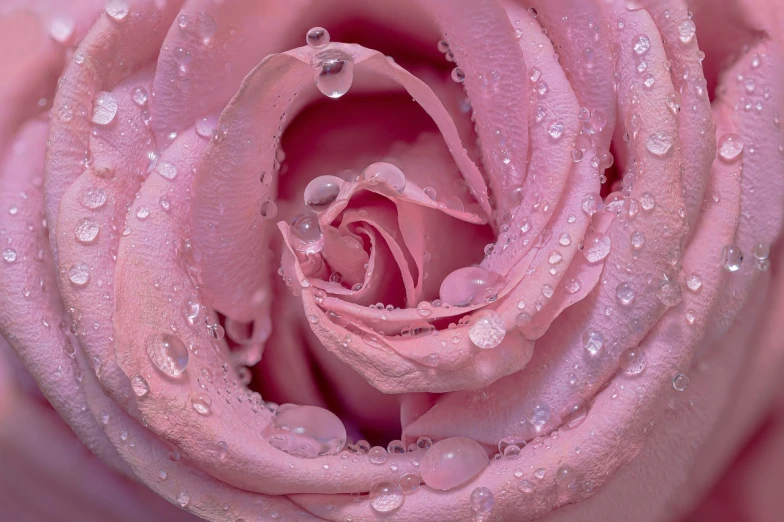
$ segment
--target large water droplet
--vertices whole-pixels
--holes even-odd
[[[82,206],[88,209],[93,210],[103,207],[107,201],[108,197],[106,191],[100,188],[90,188],[81,193],[81,202]]]
[[[621,354],[619,362],[621,370],[628,375],[638,375],[643,371],[646,365],[646,360],[645,355],[642,349],[638,347],[633,347],[626,350]]]
[[[469,329],[469,337],[473,344],[482,349],[489,349],[497,347],[504,339],[506,332],[506,327],[503,318],[497,312],[490,310],[486,310],[476,315]]]
[[[659,285],[656,294],[657,299],[665,305],[669,307],[675,306],[681,302],[682,298],[682,287],[677,281],[669,279],[664,279]]]
[[[77,241],[84,244],[94,243],[98,236],[100,229],[98,222],[88,218],[84,218],[78,222],[74,230],[74,234]]]
[[[110,17],[116,21],[121,21],[125,19],[129,12],[128,3],[124,0],[109,0],[106,6],[105,11]]]
[[[90,270],[88,266],[82,263],[78,263],[70,267],[68,274],[68,278],[74,285],[79,286],[83,286],[87,284],[89,280],[90,276]]]
[[[583,254],[590,263],[596,263],[605,259],[609,254],[611,250],[611,237],[604,234],[597,234],[595,235],[586,237],[584,245]]]
[[[110,92],[102,91],[97,94],[93,112],[92,122],[98,125],[108,125],[114,120],[118,110],[118,102]]]
[[[325,95],[334,99],[339,98],[348,92],[353,82],[353,75],[354,62],[352,57],[348,54],[342,51],[336,49],[325,51],[316,56],[314,68],[314,78],[317,88]]]
[[[264,437],[273,447],[297,457],[306,458],[313,458],[323,455],[335,455],[343,449],[347,437],[345,427],[338,417],[328,410],[314,406],[299,406],[292,403],[279,406],[263,431]]]
[[[449,490],[460,486],[470,481],[483,471],[489,464],[489,458],[481,445],[474,440],[462,437],[452,437],[434,443],[421,459],[420,472],[424,483],[434,489],[441,490]]]
[[[684,374],[680,373],[675,375],[673,379],[672,384],[674,389],[681,392],[685,391],[689,384],[689,377]]]
[[[739,247],[733,243],[723,248],[722,257],[722,265],[724,269],[730,272],[736,272],[741,268],[744,257]]]
[[[5,262],[10,263],[11,263],[15,262],[17,258],[17,251],[11,248],[7,248],[3,250],[2,256]]]
[[[324,246],[323,236],[316,216],[311,214],[304,214],[294,218],[291,228],[291,235],[290,240],[293,248],[298,251],[309,254],[316,253],[322,251]]]
[[[732,133],[726,133],[721,136],[718,141],[718,154],[721,160],[727,163],[733,163],[738,160],[743,150],[744,146],[742,139],[738,134]]]
[[[306,44],[314,49],[324,49],[330,42],[330,36],[328,31],[322,27],[313,27],[306,33]]]
[[[188,365],[189,357],[188,349],[180,339],[170,334],[156,334],[147,338],[146,343],[146,350],[150,359],[157,368],[163,373],[172,377],[176,377],[182,374]]]
[[[194,410],[201,415],[209,415],[211,412],[211,406],[212,402],[210,397],[206,394],[202,393],[198,393],[191,398],[191,404]]]
[[[679,24],[677,28],[679,38],[682,43],[686,44],[690,43],[693,39],[696,33],[696,26],[694,22],[690,19],[686,19]]]
[[[392,482],[382,482],[373,486],[369,493],[371,507],[378,512],[384,513],[392,511],[398,508],[402,505],[404,500],[403,491],[400,485]]]
[[[363,179],[373,182],[383,183],[395,190],[398,193],[402,193],[406,185],[406,177],[402,170],[393,164],[386,162],[378,162],[370,165],[364,169],[362,175]]]
[[[342,186],[345,182],[343,179],[332,175],[323,175],[315,178],[307,185],[304,191],[304,200],[306,205],[315,211],[319,211],[327,209],[337,198]]]
[[[645,141],[645,145],[648,151],[655,156],[662,157],[666,156],[670,151],[673,144],[673,139],[666,131],[655,131],[648,136]]]
[[[479,304],[494,300],[504,284],[504,279],[498,274],[487,270],[481,267],[465,267],[454,271],[445,277],[440,287],[440,297],[442,302],[454,306],[468,306],[474,304]]]

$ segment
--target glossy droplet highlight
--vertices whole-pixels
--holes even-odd
[[[293,248],[298,251],[303,253],[310,254],[321,252],[324,247],[324,240],[317,216],[310,214],[306,214],[298,216],[294,219],[291,227],[291,235],[290,240]]]
[[[8,248],[7,248],[3,250],[2,255],[4,261],[8,263],[12,263],[16,261],[17,257],[17,253],[14,249]]]
[[[501,344],[506,334],[506,327],[503,319],[497,312],[490,310],[486,310],[476,315],[469,329],[469,337],[473,344],[482,349],[489,349],[494,348]]]
[[[632,47],[634,52],[640,57],[649,51],[651,44],[650,40],[648,36],[644,34],[639,34],[634,36],[632,40]]]
[[[306,34],[306,44],[313,49],[324,49],[330,42],[330,34],[324,27],[312,27]]]
[[[353,82],[354,72],[353,74],[354,64],[353,58],[345,52],[338,50],[324,51],[315,57],[314,80],[318,89],[326,96],[335,99],[339,98],[348,92]]]
[[[382,183],[390,187],[398,193],[402,193],[406,186],[406,177],[402,170],[392,163],[384,162],[378,162],[370,165],[364,169],[362,175],[363,179],[373,182]]]
[[[304,191],[304,200],[306,205],[314,211],[319,211],[324,210],[337,199],[339,192],[345,181],[341,178],[331,175],[323,175],[315,178],[307,185]]]
[[[645,369],[646,363],[645,353],[638,347],[633,347],[626,350],[621,354],[619,362],[621,370],[628,375],[638,375]]]
[[[269,199],[262,202],[260,206],[260,213],[263,218],[268,219],[274,219],[277,214],[277,204],[273,200]]]
[[[490,513],[495,505],[495,502],[493,494],[490,489],[483,487],[477,487],[472,492],[470,496],[470,504],[472,511],[480,515],[485,515]]]
[[[721,160],[726,163],[733,163],[738,160],[743,150],[744,146],[742,139],[738,134],[732,133],[726,133],[719,138],[717,146],[718,155]]]
[[[129,10],[128,3],[124,0],[109,0],[106,6],[105,10],[108,15],[113,19],[118,22],[124,20],[128,14]]]
[[[592,329],[588,329],[583,332],[582,339],[583,345],[585,349],[591,356],[595,356],[599,354],[604,344],[604,335],[600,331]]]
[[[672,382],[673,388],[677,391],[682,392],[686,390],[689,384],[689,377],[684,374],[680,373],[675,375]]]
[[[744,257],[739,247],[733,243],[723,248],[722,257],[722,265],[724,269],[730,272],[737,272],[741,268]]]
[[[75,239],[82,244],[91,244],[97,239],[100,229],[98,222],[88,218],[84,218],[78,222],[74,230]]]
[[[590,263],[596,263],[605,259],[609,254],[611,250],[611,238],[604,234],[597,234],[586,237],[583,250],[583,254]]]
[[[104,126],[109,124],[114,120],[118,110],[118,102],[111,93],[104,91],[98,93],[95,102],[92,118],[92,122],[98,125]]]
[[[101,188],[90,188],[81,193],[81,202],[82,206],[88,209],[93,210],[99,209],[105,205],[108,199],[106,191]]]
[[[203,393],[198,393],[191,398],[191,404],[193,408],[198,414],[208,416],[211,412],[211,406],[212,402],[210,397]]]
[[[146,349],[148,356],[154,365],[163,373],[171,377],[176,377],[182,374],[187,367],[189,359],[189,353],[187,348],[183,342],[178,338],[170,334],[156,334],[147,338],[146,343]]]
[[[623,305],[627,306],[631,304],[635,297],[635,291],[629,283],[624,282],[617,285],[616,290],[616,296],[619,302]]]
[[[481,267],[465,267],[454,271],[446,276],[440,287],[440,297],[443,302],[452,306],[466,306],[483,303],[494,300],[504,284],[503,278],[498,274],[487,270]]]
[[[453,437],[439,441],[432,445],[422,458],[420,466],[420,473],[425,484],[434,489],[441,490],[450,490],[467,483],[481,473],[489,464],[489,459],[486,452],[479,443],[471,439],[460,437]]]
[[[174,179],[177,175],[178,171],[176,166],[172,163],[165,161],[159,161],[155,168],[156,172],[165,178],[170,180]]]
[[[341,451],[345,445],[347,436],[345,427],[338,417],[326,409],[314,406],[301,406],[293,404],[286,404],[279,406],[263,431],[263,436],[273,447],[297,457],[304,458],[313,458],[324,455],[334,455]]]
[[[90,270],[88,266],[82,263],[78,263],[70,267],[68,273],[68,277],[71,282],[72,283],[77,286],[82,286],[86,285],[89,281],[90,275]]]
[[[132,389],[136,397],[140,398],[146,396],[150,390],[149,385],[145,379],[141,375],[137,374],[132,377],[131,382]]]
[[[673,139],[666,131],[655,131],[646,138],[645,143],[646,149],[655,156],[660,157],[666,156],[670,151],[673,144]]]
[[[391,482],[382,482],[373,486],[369,493],[370,503],[373,510],[382,513],[387,513],[399,508],[404,502],[403,490],[399,484]]]
[[[683,43],[686,44],[690,43],[693,40],[696,33],[696,26],[694,22],[690,19],[686,19],[680,23],[677,27],[679,40]]]

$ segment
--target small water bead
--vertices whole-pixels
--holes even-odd
[[[363,170],[362,174],[362,178],[369,181],[373,181],[383,183],[394,189],[398,193],[402,193],[406,186],[406,177],[402,170],[392,163],[384,162],[378,162],[370,165]]]
[[[436,200],[437,196],[437,192],[435,188],[431,186],[428,186],[423,189],[424,193],[432,200]]]
[[[645,234],[641,231],[634,231],[630,236],[630,243],[634,249],[639,250],[643,248],[645,241]]]
[[[176,47],[174,50],[174,59],[178,66],[180,72],[184,74],[188,72],[188,68],[192,60],[192,56],[190,52],[186,49],[182,47]]]
[[[603,203],[601,199],[598,195],[592,194],[586,194],[582,200],[581,206],[584,212],[589,215],[592,215],[601,210]]]
[[[648,89],[652,89],[655,84],[655,78],[652,74],[647,74],[643,81],[643,85]]]
[[[650,134],[645,141],[645,145],[648,151],[655,156],[660,157],[666,156],[670,151],[673,144],[673,139],[666,131],[657,131]]]
[[[49,35],[56,41],[63,44],[67,43],[73,35],[75,30],[75,23],[73,19],[62,17],[56,17],[51,20],[48,29]]]
[[[467,306],[493,301],[504,284],[503,276],[480,267],[465,267],[454,271],[445,277],[441,285],[439,294],[441,301],[452,306]]]
[[[291,228],[291,235],[290,240],[294,249],[302,253],[311,254],[317,253],[322,251],[324,247],[323,235],[321,231],[317,216],[310,214],[304,214],[294,218]]]
[[[307,206],[315,211],[319,211],[327,209],[337,198],[342,186],[345,182],[343,179],[332,175],[323,175],[315,178],[307,185],[304,191],[304,201]]]
[[[171,377],[177,377],[185,371],[188,365],[189,359],[189,353],[187,347],[180,339],[173,335],[169,334],[155,334],[148,337],[145,344],[148,356],[154,365],[163,373]]]
[[[474,440],[462,437],[452,437],[440,441],[432,445],[422,458],[420,465],[420,472],[424,483],[434,489],[441,490],[450,490],[458,487],[470,481],[484,470],[489,464],[489,458],[481,445]]]
[[[628,375],[638,375],[645,369],[646,363],[645,355],[642,349],[638,347],[633,347],[624,351],[620,356],[619,362],[621,370]]]
[[[375,446],[368,451],[368,457],[369,461],[373,464],[379,465],[384,463],[387,459],[387,451],[383,447],[379,446]]]
[[[469,329],[469,337],[473,344],[482,349],[489,349],[494,348],[501,344],[506,334],[506,327],[503,318],[496,312],[491,310],[487,310],[475,315],[475,319],[472,323]]]
[[[96,98],[91,122],[103,126],[108,125],[113,122],[118,111],[118,103],[114,96],[110,93],[105,91],[100,91]]]
[[[198,393],[191,398],[191,404],[194,410],[201,415],[205,416],[211,414],[211,398],[207,395],[203,393]]]
[[[574,488],[576,485],[576,480],[577,480],[575,471],[570,467],[566,465],[563,465],[556,470],[555,479],[556,483],[563,487],[570,488]]]
[[[655,197],[650,192],[646,192],[641,195],[640,200],[640,204],[644,211],[650,211],[654,209],[655,205]]]
[[[665,278],[660,284],[656,292],[657,299],[666,306],[671,307],[678,305],[682,299],[682,287],[677,281],[668,279]]]
[[[171,200],[166,196],[161,196],[159,199],[159,204],[164,211],[169,211],[171,207]]]
[[[393,511],[397,509],[402,505],[404,500],[403,491],[400,485],[392,482],[382,482],[373,486],[369,492],[370,504],[375,512],[385,513]]]
[[[388,444],[387,449],[388,454],[402,454],[406,452],[406,448],[402,441],[398,440],[393,440]]]
[[[741,268],[744,257],[739,247],[733,243],[723,248],[722,257],[722,265],[724,269],[730,272],[736,272]]]
[[[617,285],[616,290],[616,296],[619,302],[624,305],[627,306],[631,304],[635,297],[635,292],[631,285],[626,282],[624,282]]]
[[[407,495],[415,492],[418,488],[420,484],[420,478],[417,474],[413,473],[407,473],[402,476],[399,481],[399,484],[403,493]]]
[[[696,33],[696,26],[694,22],[690,19],[686,19],[679,24],[677,28],[679,40],[683,43],[686,44],[690,43],[693,40]]]
[[[562,121],[557,121],[552,123],[548,130],[548,133],[552,139],[560,139],[564,132],[565,127]]]
[[[651,42],[648,36],[644,34],[638,34],[632,38],[632,47],[634,52],[639,56],[646,54],[650,48]]]
[[[353,82],[354,72],[353,74],[354,64],[353,57],[342,51],[337,49],[325,51],[316,56],[314,68],[314,80],[318,89],[326,96],[335,99],[339,98],[348,92]]]
[[[217,119],[214,117],[207,117],[200,119],[196,122],[195,127],[196,133],[201,137],[207,139],[211,139],[215,132],[217,127]]]
[[[165,161],[159,161],[154,170],[163,177],[169,180],[173,179],[177,176],[178,172],[176,165],[172,163]]]
[[[583,248],[583,254],[590,263],[596,263],[605,259],[609,254],[611,250],[611,237],[604,234],[599,234],[587,238]]]
[[[72,283],[77,286],[82,286],[86,285],[89,281],[90,275],[90,270],[88,266],[82,263],[78,263],[70,267],[68,273],[68,277],[71,282]]]
[[[458,67],[456,67],[452,70],[451,75],[451,79],[455,82],[460,83],[464,82],[466,77],[464,72],[462,68]]]
[[[525,479],[526,480],[522,480],[518,486],[518,489],[524,493],[532,493],[535,489],[535,484],[529,480]]]
[[[563,246],[568,246],[571,244],[572,238],[571,240],[571,235],[565,232],[560,235],[559,240],[559,244]]]
[[[432,441],[429,437],[425,436],[421,436],[416,440],[416,445],[417,449],[427,450],[428,449],[433,445]]]
[[[586,329],[582,335],[582,342],[585,349],[591,356],[595,356],[599,354],[604,344],[604,336],[600,331],[592,329]]]
[[[678,391],[681,392],[685,391],[689,384],[690,379],[687,375],[680,373],[675,375],[672,381],[673,388]]]
[[[142,206],[137,209],[136,213],[136,217],[141,220],[143,220],[150,216],[150,211],[148,207],[144,206]]]
[[[132,95],[132,100],[137,106],[144,107],[147,105],[149,99],[149,95],[147,90],[143,87],[139,86],[134,89]]]
[[[312,27],[306,34],[306,44],[313,49],[324,49],[330,42],[330,34],[324,27]]]
[[[314,458],[324,455],[334,455],[340,452],[345,445],[347,436],[345,427],[338,417],[328,410],[315,406],[284,404],[277,408],[269,423],[263,430],[263,436],[274,447],[291,455],[302,458]]]
[[[105,10],[108,15],[113,19],[118,22],[124,20],[128,14],[129,10],[128,3],[124,0],[109,0],[106,6]]]
[[[215,323],[217,324],[212,324],[207,326],[207,331],[210,338],[214,341],[221,341],[225,336],[225,329],[221,324]]]
[[[533,472],[534,477],[540,480],[544,479],[544,478],[546,474],[546,470],[543,468],[538,468]]]
[[[697,292],[701,289],[702,285],[702,280],[699,274],[693,273],[687,277],[686,282],[688,289],[693,292]]]
[[[470,506],[473,511],[478,514],[483,515],[489,514],[495,505],[495,502],[493,494],[490,489],[483,487],[477,487],[472,492],[470,496]]]
[[[99,223],[89,218],[84,218],[78,222],[74,230],[75,239],[82,244],[91,244],[97,239],[100,229]]]
[[[260,208],[260,213],[263,218],[268,219],[274,219],[277,214],[278,208],[274,200],[269,199],[262,202]]]
[[[149,385],[145,379],[141,375],[137,374],[132,377],[131,381],[132,389],[135,395],[139,398],[143,397],[148,394],[150,390]]]
[[[721,160],[726,163],[733,163],[738,160],[743,150],[744,146],[742,139],[738,134],[732,133],[725,133],[718,139],[718,155]]]
[[[539,403],[534,406],[529,417],[528,416],[528,421],[540,432],[550,418],[550,407],[545,403]]]
[[[190,498],[186,493],[182,492],[180,492],[177,498],[177,502],[180,506],[184,508],[185,507],[190,503]]]

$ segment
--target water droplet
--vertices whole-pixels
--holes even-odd
[[[191,398],[191,404],[194,410],[201,415],[205,416],[211,414],[211,398],[207,395],[203,393],[198,393]]]
[[[679,38],[682,43],[686,44],[690,43],[693,39],[696,33],[696,26],[694,22],[690,19],[686,19],[679,24],[677,28]]]
[[[73,19],[61,17],[55,17],[50,22],[48,30],[50,36],[56,41],[63,44],[68,43],[75,31],[75,23]]]
[[[576,485],[576,477],[575,472],[570,466],[563,465],[557,469],[555,476],[556,483],[563,487],[572,488]]]
[[[682,286],[676,281],[665,278],[659,285],[656,294],[657,299],[665,305],[669,307],[675,306],[681,302],[682,298]]]
[[[335,201],[345,181],[337,176],[327,175],[323,175],[313,179],[306,187],[304,191],[304,199],[307,206],[315,211],[325,210],[329,205]]]
[[[688,289],[693,292],[697,292],[701,289],[702,285],[702,280],[699,274],[693,273],[687,277],[686,282]]]
[[[143,220],[150,216],[150,211],[148,207],[144,206],[142,206],[137,209],[136,213],[136,217],[141,220]]]
[[[464,72],[462,68],[458,67],[456,67],[452,70],[451,75],[451,77],[454,82],[456,82],[460,83],[464,82],[466,77]]]
[[[74,230],[74,234],[77,241],[84,244],[88,244],[92,243],[97,239],[100,229],[98,222],[88,218],[84,218],[78,222]]]
[[[689,377],[684,374],[680,373],[676,374],[672,381],[673,388],[678,391],[681,392],[685,391],[689,384]]]
[[[483,515],[489,514],[492,510],[495,504],[494,496],[491,490],[485,487],[477,487],[472,492],[470,496],[470,506],[473,511],[478,514]]]
[[[669,134],[663,131],[658,131],[651,133],[645,141],[645,145],[648,151],[655,156],[662,157],[668,154],[673,144],[673,139]]]
[[[718,154],[721,160],[727,163],[733,163],[738,160],[743,150],[744,146],[742,139],[738,134],[732,133],[725,133],[718,139]]]
[[[532,482],[526,479],[527,480],[522,480],[518,486],[518,489],[524,493],[532,493],[535,489],[535,484]]]
[[[217,25],[214,18],[208,13],[204,12],[197,15],[196,26],[196,32],[204,45],[208,45],[211,41],[217,29]]]
[[[650,40],[648,36],[644,34],[639,34],[634,36],[632,40],[632,46],[635,53],[640,57],[649,51],[651,44]]]
[[[137,374],[132,377],[131,381],[132,389],[135,395],[140,398],[148,394],[150,390],[149,385],[145,379],[141,375]]]
[[[90,270],[88,266],[82,263],[77,263],[70,268],[68,272],[68,277],[71,282],[75,285],[79,286],[83,286],[87,284],[89,280],[90,276]]]
[[[148,91],[143,87],[140,86],[135,88],[132,94],[132,99],[135,104],[141,107],[145,107],[148,103],[149,97]]]
[[[544,426],[550,418],[550,409],[548,405],[544,403],[540,403],[535,405],[528,420],[538,431],[542,430]]]
[[[390,512],[398,508],[402,505],[404,500],[403,491],[400,485],[392,482],[382,482],[373,486],[369,493],[370,503],[373,510],[383,513]]]
[[[326,409],[314,406],[300,406],[293,404],[284,404],[277,408],[269,423],[263,430],[264,437],[273,447],[297,457],[304,458],[313,458],[323,455],[333,455],[339,453],[344,447],[346,440],[346,431],[344,425],[336,415]]]
[[[616,296],[619,302],[624,305],[627,306],[631,304],[635,297],[635,292],[631,285],[626,282],[624,282],[617,285],[616,290]]]
[[[475,315],[475,317],[469,329],[469,337],[473,344],[482,349],[489,349],[497,347],[504,339],[506,332],[506,327],[503,318],[496,312],[491,310],[487,310]]]
[[[12,263],[16,261],[17,257],[17,252],[13,249],[9,248],[5,248],[7,249],[4,249],[2,254],[4,261],[8,263]]]
[[[325,51],[316,56],[314,71],[314,80],[318,89],[326,96],[334,99],[339,98],[348,92],[353,82],[353,78],[354,60],[350,55],[342,51],[336,49]]]
[[[105,11],[110,17],[116,21],[121,21],[125,19],[129,12],[129,8],[127,2],[124,0],[109,0],[106,6]]]
[[[440,441],[432,445],[422,458],[420,465],[420,472],[424,483],[434,489],[441,490],[450,490],[467,483],[483,471],[489,464],[489,459],[486,452],[479,443],[471,439],[460,437],[452,437]]]
[[[560,139],[564,132],[564,126],[563,122],[558,121],[553,123],[548,129],[548,133],[552,139]]]
[[[176,165],[172,163],[165,161],[159,161],[155,168],[156,172],[166,179],[172,180],[177,176],[178,172]]]
[[[583,332],[582,337],[583,346],[591,356],[595,356],[599,354],[604,344],[604,336],[599,330],[588,329]]]
[[[182,374],[187,367],[189,359],[189,353],[187,348],[183,342],[178,338],[169,334],[156,334],[148,337],[146,341],[146,350],[149,357],[153,364],[163,373],[171,377],[176,377]]]
[[[504,279],[498,274],[487,270],[481,267],[465,267],[454,271],[445,277],[440,287],[440,298],[444,303],[454,306],[468,306],[474,304],[479,304],[494,300],[505,283]]]
[[[645,369],[646,363],[645,355],[642,349],[638,347],[633,347],[626,350],[621,354],[619,362],[621,370],[628,375],[638,375]]]
[[[309,254],[317,253],[322,251],[324,246],[323,236],[316,216],[311,214],[303,214],[295,218],[292,223],[290,240],[293,248],[298,251]]]
[[[369,461],[373,464],[379,465],[384,463],[387,459],[387,450],[380,446],[375,446],[369,450],[368,455]]]
[[[641,231],[636,231],[631,234],[630,239],[631,244],[634,249],[639,250],[643,248],[645,241],[645,234]]]
[[[650,192],[646,192],[641,195],[640,200],[641,207],[645,210],[648,211],[652,210],[655,206],[655,198]]]
[[[192,56],[190,52],[186,49],[182,47],[178,47],[174,49],[174,59],[178,66],[180,72],[184,74],[187,73],[190,64],[192,60]]]
[[[330,42],[330,36],[328,31],[322,27],[312,27],[306,34],[306,44],[313,49],[324,49]]]
[[[741,268],[744,257],[739,247],[733,243],[723,248],[722,257],[722,265],[724,269],[730,272],[736,272]]]
[[[190,498],[186,493],[182,492],[178,494],[177,501],[177,502],[180,506],[184,508],[188,505],[190,501]]]
[[[277,204],[273,200],[269,199],[262,202],[260,208],[260,213],[263,218],[268,219],[274,219],[277,214]]]
[[[399,483],[403,493],[407,495],[415,492],[418,488],[420,484],[420,478],[417,474],[413,473],[407,473],[400,478]]]
[[[643,85],[648,89],[652,89],[655,84],[655,78],[652,74],[647,74],[643,81]]]
[[[599,211],[602,207],[602,201],[600,197],[596,195],[592,194],[587,194],[583,197],[581,206],[584,212],[589,215],[592,215]]]
[[[97,96],[95,102],[92,119],[93,123],[104,126],[109,124],[114,120],[118,110],[118,102],[111,93],[104,91],[100,91]]]
[[[370,165],[363,170],[362,175],[362,179],[383,183],[394,189],[398,193],[402,193],[406,185],[406,177],[402,170],[392,163],[384,162],[378,162]]]
[[[583,254],[590,263],[596,263],[605,259],[609,254],[611,250],[611,238],[604,234],[595,234],[597,235],[587,237],[583,249]]]

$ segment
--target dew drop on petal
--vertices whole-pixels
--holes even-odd
[[[68,273],[68,277],[71,282],[72,283],[77,286],[82,286],[86,285],[89,281],[90,275],[90,270],[88,266],[82,263],[78,263],[70,267]]]
[[[691,19],[687,19],[678,24],[677,28],[679,40],[683,43],[686,44],[690,43],[693,39],[696,33],[696,25]]]
[[[404,494],[410,494],[415,492],[418,488],[420,484],[420,478],[417,474],[413,473],[407,473],[400,478],[399,483]]]
[[[75,239],[82,244],[91,244],[97,239],[100,229],[98,222],[89,218],[84,218],[78,222],[74,230]]]
[[[133,90],[132,97],[133,102],[138,106],[143,107],[147,105],[149,98],[148,92],[145,88],[140,86],[141,87],[137,87]]]
[[[294,219],[292,223],[290,240],[293,248],[298,251],[303,253],[310,254],[321,252],[324,247],[324,239],[320,227],[317,216],[310,214],[302,214]]]
[[[687,277],[686,282],[688,289],[693,292],[697,292],[701,289],[702,285],[702,280],[699,274],[693,273]]]
[[[313,49],[324,49],[330,42],[330,34],[324,27],[312,27],[306,34],[306,44]]]
[[[260,213],[263,218],[268,219],[274,219],[277,214],[277,204],[273,200],[269,199],[262,202],[260,208]]]
[[[73,19],[62,17],[55,17],[50,22],[48,29],[49,35],[56,41],[63,44],[67,43],[73,35],[75,30],[75,23]]]
[[[466,306],[484,303],[494,299],[505,283],[504,279],[498,274],[487,270],[481,267],[466,267],[455,270],[445,277],[441,285],[439,294],[442,302],[454,306]]]
[[[493,494],[487,487],[477,487],[472,492],[470,496],[470,504],[472,511],[480,515],[486,515],[490,513],[495,505],[495,502]]]
[[[363,170],[362,174],[362,178],[369,181],[383,183],[395,190],[398,193],[402,193],[406,186],[406,177],[402,170],[392,163],[384,162],[378,162],[370,165]]]
[[[589,263],[596,263],[605,259],[609,254],[611,250],[611,240],[610,236],[603,234],[596,234],[586,237],[583,250],[583,254]]]
[[[387,481],[376,484],[371,488],[369,493],[370,505],[374,511],[382,513],[387,513],[399,508],[404,503],[404,497],[402,488],[399,484]]]
[[[304,200],[306,205],[314,211],[319,211],[324,210],[337,199],[339,193],[345,181],[341,178],[331,175],[323,175],[315,178],[307,185],[304,191]]]
[[[263,436],[273,447],[297,457],[306,458],[313,458],[323,455],[333,455],[339,453],[345,445],[347,436],[345,427],[338,417],[328,410],[314,406],[285,404],[278,407],[263,432]]]
[[[724,269],[730,272],[736,272],[741,268],[744,257],[739,247],[734,244],[724,246],[722,254],[722,265]]]
[[[689,384],[690,378],[686,375],[681,373],[677,373],[674,377],[672,381],[673,388],[678,391],[681,392],[685,391]]]
[[[742,139],[738,134],[732,133],[726,133],[719,138],[717,147],[719,156],[722,161],[726,163],[733,163],[738,160],[743,150],[744,146]]]
[[[109,0],[106,6],[105,10],[108,15],[113,19],[118,22],[124,20],[129,13],[129,9],[128,4],[126,0]]]
[[[212,402],[210,397],[206,394],[202,393],[198,393],[191,398],[191,404],[194,410],[201,415],[205,416],[211,414],[211,406]]]
[[[628,375],[638,375],[645,369],[646,363],[645,355],[642,349],[638,347],[633,347],[626,350],[621,354],[619,362],[621,370]]]
[[[464,82],[466,77],[464,72],[462,68],[458,67],[456,67],[452,70],[451,75],[451,77],[454,82],[460,83]]]
[[[316,58],[314,68],[314,80],[317,87],[325,96],[335,99],[341,97],[348,92],[353,82],[354,72],[354,61],[352,56],[340,50],[330,50],[320,53]]]
[[[137,374],[132,377],[131,382],[132,389],[135,395],[140,398],[148,394],[150,390],[149,385],[145,379],[141,375]]]
[[[187,348],[183,342],[175,336],[170,334],[155,334],[148,337],[145,344],[148,356],[154,365],[163,373],[171,377],[176,377],[182,374],[187,367],[189,360],[189,353]]]
[[[645,146],[650,153],[658,157],[666,156],[671,149],[673,142],[672,137],[664,131],[655,131],[648,136],[645,141]]]
[[[616,290],[616,296],[618,300],[622,305],[627,306],[631,304],[635,297],[635,292],[631,285],[626,282],[624,282],[617,285]]]
[[[634,36],[632,40],[632,47],[635,53],[640,57],[649,51],[651,44],[650,40],[648,36],[644,34],[639,34]]]
[[[489,459],[485,451],[480,444],[471,439],[460,437],[452,437],[437,442],[430,447],[422,458],[420,464],[420,473],[425,484],[436,490],[450,490],[467,483],[483,471],[489,464]]]
[[[110,92],[102,91],[97,94],[92,117],[92,122],[98,125],[108,125],[114,120],[118,110],[118,102]]]
[[[184,508],[185,507],[190,503],[190,498],[186,493],[182,492],[180,492],[177,498],[177,502],[180,506]]]
[[[592,329],[586,329],[582,335],[582,340],[584,348],[591,356],[595,356],[599,354],[604,344],[604,336],[600,331]]]
[[[166,179],[172,180],[177,176],[178,172],[176,165],[172,163],[165,161],[159,161],[155,168],[156,172]]]
[[[469,337],[473,344],[482,349],[489,349],[497,347],[504,339],[506,332],[506,327],[503,318],[497,312],[490,310],[486,310],[475,315],[475,317],[469,329]]]
[[[553,123],[552,123],[548,130],[548,133],[552,139],[559,139],[562,137],[565,128],[563,122],[558,121]]]

